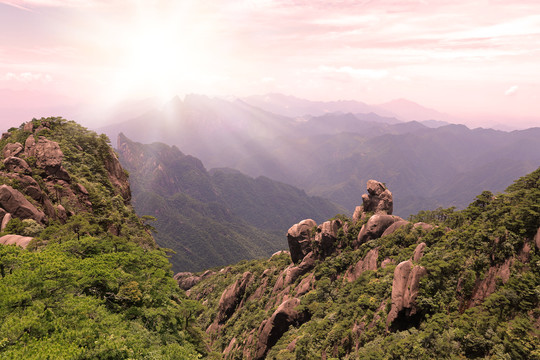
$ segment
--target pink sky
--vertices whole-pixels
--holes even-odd
[[[376,104],[401,97],[467,120],[505,122],[508,127],[540,126],[540,2],[531,0],[440,1],[352,0],[321,1],[317,0],[190,0],[181,1],[29,0],[0,0],[0,121],[2,125],[10,122],[10,111],[17,107],[38,108],[44,103],[58,110],[83,103],[95,108],[107,108],[127,99],[154,97],[163,101],[175,95],[198,93],[216,96],[242,96],[277,92],[315,100],[351,99]]]

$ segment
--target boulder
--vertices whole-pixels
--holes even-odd
[[[207,269],[202,275],[198,276],[190,272],[181,272],[174,275],[174,278],[177,282],[180,288],[184,290],[188,290],[197,284],[201,281],[216,273]]]
[[[534,242],[535,242],[537,248],[540,249],[540,226],[539,229],[538,229],[536,234],[534,238]]]
[[[337,241],[338,231],[342,226],[342,222],[339,220],[334,220],[330,221],[327,221],[322,224],[318,226],[312,246],[316,249],[318,257],[324,258],[334,252],[337,246]]]
[[[412,260],[416,263],[417,262],[422,258],[424,250],[426,246],[426,243],[422,242],[423,243],[418,244],[414,251]]]
[[[32,239],[34,238],[30,237],[17,235],[9,234],[1,237],[0,238],[0,244],[3,245],[14,245],[19,246],[25,249]]]
[[[315,221],[311,219],[306,219],[297,224],[293,225],[288,231],[287,236],[288,243],[291,255],[291,258],[294,263],[300,262],[308,253],[312,251],[312,247],[311,243],[314,235],[313,230],[317,225]]]
[[[32,219],[41,223],[45,222],[45,214],[39,210],[25,198],[23,194],[7,185],[0,185],[0,206],[15,217],[23,219]]]
[[[70,181],[70,177],[66,170],[62,166],[63,154],[57,142],[49,140],[42,136],[40,136],[35,146],[36,165],[45,171],[47,175],[69,182]]]
[[[2,151],[2,154],[4,158],[6,158],[19,155],[23,150],[23,145],[17,142],[15,143],[9,143],[5,145]]]
[[[4,231],[7,226],[7,225],[12,218],[12,215],[9,213],[7,213],[3,216],[1,224],[0,231]]]
[[[35,139],[33,135],[31,135],[26,139],[25,144],[25,149],[24,151],[26,156],[28,157],[32,157],[36,156],[36,143]]]
[[[30,167],[26,161],[22,159],[15,156],[11,156],[9,157],[8,157],[3,161],[4,165],[8,171],[13,172],[25,174],[31,174],[32,171]]]
[[[58,219],[59,219],[61,223],[65,224],[67,220],[67,213],[65,208],[60,204],[58,204],[56,208],[56,215]]]
[[[409,222],[405,220],[399,220],[390,225],[383,233],[381,236],[381,237],[389,235],[393,233],[402,227],[403,227],[409,224]]]
[[[387,327],[390,327],[395,320],[399,317],[406,318],[416,314],[417,310],[415,302],[418,292],[420,279],[428,273],[425,268],[421,266],[414,266],[412,260],[407,260],[397,265],[394,272],[391,300],[391,308],[387,318]]]
[[[34,122],[30,121],[26,123],[25,122],[23,129],[23,131],[31,133],[33,132],[33,123]]]
[[[362,195],[362,205],[356,207],[353,216],[353,223],[365,218],[368,213],[379,214],[384,214],[391,215],[393,211],[393,198],[392,193],[388,190],[384,184],[375,180],[368,180],[366,187],[367,187],[367,193]]]
[[[302,261],[298,266],[290,267],[285,270],[285,275],[282,287],[285,287],[293,283],[300,277],[310,271],[315,265],[315,256],[313,252],[310,252]]]
[[[371,216],[367,223],[363,225],[359,233],[356,241],[353,245],[356,247],[368,241],[379,238],[389,226],[398,221],[403,221],[403,219],[397,216],[382,214],[376,214]]]
[[[347,271],[345,276],[348,282],[352,282],[359,278],[362,273],[369,270],[377,270],[377,262],[379,251],[378,253],[379,248],[374,248],[369,251],[363,259],[358,261],[355,266]]]
[[[429,231],[433,229],[434,227],[433,225],[423,222],[418,222],[413,225],[413,228],[420,228],[424,230],[425,231]]]
[[[259,334],[255,352],[253,359],[258,360],[264,359],[269,349],[271,349],[288,329],[291,325],[297,327],[309,319],[309,314],[305,311],[300,312],[296,309],[300,303],[299,298],[292,298],[283,302],[276,310],[269,319],[263,321],[259,329]]]
[[[234,312],[240,303],[244,295],[246,289],[253,279],[253,276],[251,272],[244,272],[242,277],[238,279],[223,292],[219,302],[218,309],[218,313],[216,317],[216,322],[219,324],[223,324]]]

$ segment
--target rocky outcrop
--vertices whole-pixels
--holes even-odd
[[[234,312],[241,302],[244,295],[246,289],[252,280],[253,276],[251,272],[245,272],[241,278],[237,279],[235,283],[228,287],[223,293],[220,299],[218,307],[218,312],[216,318],[216,324],[223,324]]]
[[[273,291],[275,293],[283,289],[287,286],[293,283],[300,277],[305,274],[312,269],[315,265],[316,256],[311,252],[304,257],[301,263],[297,266],[290,266],[285,269],[277,280],[274,286]]]
[[[10,235],[5,235],[1,237],[0,238],[0,244],[3,245],[14,245],[19,246],[23,248],[26,248],[29,243],[33,240],[33,237],[31,237],[16,235],[8,234]]]
[[[45,214],[39,210],[31,203],[26,199],[22,193],[7,185],[0,185],[0,206],[15,217],[22,219],[32,219],[41,223],[45,222]]]
[[[2,154],[4,158],[12,157],[13,156],[18,156],[23,150],[23,145],[17,142],[15,143],[10,143],[6,144],[2,151]]]
[[[4,230],[7,226],[7,225],[12,218],[12,216],[10,213],[6,213],[6,214],[2,216],[1,226],[0,227],[0,231],[4,231]],[[5,212],[2,208],[3,212]]]
[[[385,230],[394,223],[399,221],[403,221],[403,219],[397,216],[382,214],[376,214],[371,216],[366,224],[363,225],[359,233],[356,241],[353,245],[357,247],[366,242],[381,237]]]
[[[35,146],[36,165],[40,168],[44,170],[47,175],[54,178],[66,181],[70,181],[70,177],[66,170],[62,166],[63,154],[57,142],[49,140],[42,136],[40,136]]]
[[[509,280],[510,276],[510,271],[511,267],[514,262],[514,258],[508,258],[503,264],[496,266],[491,266],[483,278],[478,278],[473,289],[471,298],[469,302],[469,307],[474,306],[479,304],[496,290],[498,281],[505,283]]]
[[[107,156],[105,159],[104,164],[107,171],[108,177],[112,184],[117,190],[123,198],[125,202],[129,202],[131,199],[131,192],[127,174],[122,167],[120,163],[116,154],[112,148],[109,148]]]
[[[201,281],[216,273],[207,269],[202,275],[198,276],[190,272],[182,272],[175,274],[174,278],[177,282],[180,288],[184,290],[188,290],[197,284]]]
[[[288,230],[287,237],[289,247],[292,261],[296,263],[300,262],[308,253],[312,251],[312,245],[311,243],[314,237],[314,229],[317,225],[315,221],[311,219],[306,219],[297,224],[294,225]]]
[[[353,215],[353,222],[356,222],[366,217],[368,213],[379,214],[384,214],[391,215],[393,211],[393,198],[392,193],[388,190],[384,184],[375,180],[368,180],[367,185],[367,194],[362,194],[362,205],[357,207]]]
[[[346,280],[352,282],[359,278],[362,273],[369,270],[373,270],[373,271],[377,270],[377,261],[379,252],[379,248],[374,248],[369,251],[364,258],[356,263],[354,267],[350,268],[345,275]]]
[[[24,151],[26,156],[29,157],[35,157],[36,155],[36,143],[35,139],[33,135],[29,135],[25,142],[25,149]]]
[[[421,266],[414,266],[412,260],[407,260],[397,265],[394,272],[394,276],[392,288],[391,303],[391,308],[387,318],[387,327],[391,327],[395,321],[399,319],[402,323],[417,313],[417,310],[415,302],[418,292],[420,279],[428,273],[425,268]],[[398,329],[401,324],[397,324]]]
[[[393,233],[399,229],[409,224],[411,222],[404,220],[399,220],[390,225],[382,234],[381,237],[389,235]]]
[[[18,173],[27,174],[31,174],[31,169],[30,167],[25,160],[22,159],[14,156],[10,156],[3,161],[5,167],[8,171]]]
[[[422,258],[424,250],[426,246],[426,243],[422,242],[419,244],[418,244],[414,251],[412,259],[414,263],[418,262]]]
[[[537,248],[540,249],[540,226],[539,229],[538,229],[536,234],[534,238],[534,242],[535,242]]]
[[[273,347],[286,331],[292,326],[298,327],[309,318],[309,314],[305,311],[300,312],[296,309],[300,303],[299,298],[292,298],[282,303],[276,310],[269,319],[263,321],[259,329],[259,334],[254,357],[253,360],[260,360],[265,358],[269,349]]]
[[[317,230],[312,247],[316,249],[317,254],[320,258],[324,258],[331,254],[336,250],[337,244],[338,231],[342,226],[342,222],[339,220],[333,220],[331,221],[327,221],[322,224],[318,226]]]

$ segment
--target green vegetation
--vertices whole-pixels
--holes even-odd
[[[66,209],[66,218],[57,217],[46,208],[45,201],[38,201],[26,196],[36,207],[50,215],[46,223],[40,224],[31,219],[12,218],[2,234],[16,234],[35,237],[26,249],[0,245],[0,359],[195,359],[205,354],[204,334],[191,324],[200,309],[200,304],[186,298],[173,279],[169,261],[164,250],[158,249],[147,228],[135,214],[121,186],[112,182],[113,176],[106,166],[115,156],[105,135],[99,136],[75,123],[59,118],[32,120],[35,140],[41,136],[58,143],[63,154],[62,166],[69,172],[70,182],[61,182],[53,176],[48,176],[42,168],[36,167],[36,158],[18,154],[32,166],[32,176],[39,186],[43,198],[49,199],[56,210],[60,204]],[[8,143],[18,142],[24,145],[30,133],[21,126],[17,129],[11,129],[9,137],[0,142],[1,149]],[[26,194],[25,189],[13,174],[1,172],[0,179]]]
[[[174,271],[199,271],[216,266],[224,266],[245,259],[262,258],[287,247],[284,235],[292,224],[307,217],[321,221],[341,210],[325,199],[307,196],[301,189],[263,177],[254,179],[239,172],[228,169],[218,169],[207,172],[200,160],[182,153],[178,148],[156,143],[146,145],[131,141],[121,134],[118,143],[121,162],[132,175],[133,204],[138,214],[150,214],[158,219],[153,225],[157,231],[155,235],[158,244],[176,251],[170,256]]]
[[[256,341],[261,323],[270,317],[285,296],[296,296],[302,282],[314,275],[311,289],[301,299],[300,309],[308,309],[311,319],[298,327],[290,327],[268,353],[268,359],[319,359],[325,356],[329,359],[456,359],[471,358],[494,359],[540,359],[540,306],[540,251],[532,241],[540,225],[540,168],[529,175],[518,180],[503,194],[482,193],[465,210],[440,209],[410,217],[414,221],[427,221],[437,226],[430,230],[406,226],[388,236],[367,242],[355,250],[347,249],[317,262],[314,269],[296,280],[291,287],[272,292],[274,285],[291,260],[285,254],[269,260],[238,264],[225,273],[218,273],[195,286],[189,293],[208,304],[198,321],[203,329],[213,324],[221,293],[245,271],[253,272],[255,280],[241,297],[243,304],[213,337],[213,349],[220,354],[234,337],[241,346],[230,353],[230,358],[241,359],[243,351],[254,352]],[[417,313],[413,316],[402,314],[388,327],[387,318],[391,305],[392,286],[396,265],[411,258],[418,242],[426,242],[424,256],[414,266],[426,267],[427,275],[421,279],[416,303]],[[346,271],[364,258],[368,251],[378,248],[377,271],[364,271],[353,283],[345,279]],[[338,240],[346,244],[358,234],[359,224],[346,235],[342,232]],[[266,281],[266,286],[259,296],[253,297],[255,290]],[[483,292],[490,282],[493,291]],[[385,260],[391,262],[382,268],[381,263]]]

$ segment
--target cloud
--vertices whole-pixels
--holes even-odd
[[[18,73],[9,72],[0,77],[0,80],[7,81],[15,81],[25,83],[35,82],[50,83],[53,79],[50,74],[28,72]]]
[[[518,91],[519,87],[516,85],[514,85],[512,86],[506,90],[504,94],[507,96],[513,96]]]
[[[32,8],[39,7],[70,7],[74,8],[79,7],[90,7],[95,5],[104,4],[104,1],[94,0],[0,0],[0,4],[3,4],[15,7],[21,9],[30,11]]]

